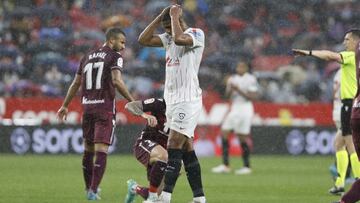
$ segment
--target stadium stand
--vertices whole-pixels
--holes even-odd
[[[279,103],[305,103],[315,101],[330,102],[332,97],[331,76],[338,67],[335,63],[326,63],[310,58],[294,59],[288,54],[292,47],[320,49],[341,50],[342,36],[345,30],[354,25],[359,17],[360,1],[308,0],[254,0],[250,1],[236,0],[223,1],[195,0],[183,0],[183,6],[188,17],[206,32],[206,49],[200,73],[201,84],[204,90],[219,95],[224,89],[223,80],[234,69],[233,63],[239,57],[252,65],[252,70],[258,77],[263,95],[261,100]],[[135,95],[141,99],[161,92],[164,68],[164,51],[160,49],[151,49],[140,46],[137,42],[137,37],[148,21],[164,7],[173,2],[169,0],[160,0],[156,1],[144,0],[131,1],[119,0],[96,1],[90,0],[30,0],[2,0],[0,8],[0,96],[11,97],[63,97],[82,56],[89,49],[100,45],[104,38],[103,30],[111,26],[120,26],[125,29],[127,36],[127,48],[124,54],[126,68],[124,72],[127,84]]]

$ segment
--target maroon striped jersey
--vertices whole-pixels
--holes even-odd
[[[79,67],[77,73],[82,76],[81,87],[81,102],[84,110],[84,114],[91,113],[115,113],[115,88],[112,82],[112,75],[111,73],[113,69],[117,69],[121,70],[123,65],[123,59],[120,53],[115,51],[109,47],[104,45],[104,46],[92,51],[85,55],[82,59]]]
[[[152,115],[156,117],[158,122],[157,126],[151,128],[148,124],[145,129],[142,131],[141,136],[139,139],[148,139],[153,141],[161,145],[165,148],[166,148],[168,136],[169,129],[165,126],[166,121],[166,117],[165,113],[166,109],[166,105],[164,99],[161,99],[152,98],[142,101],[143,109],[144,112],[148,112]]]
[[[356,47],[355,54],[356,69],[357,87],[357,92],[355,96],[355,98],[353,102],[353,106],[351,116],[351,118],[358,119],[360,119],[360,42],[358,42]]]

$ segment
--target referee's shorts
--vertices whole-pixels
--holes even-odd
[[[351,116],[352,107],[353,99],[344,99],[342,100],[341,115],[341,126],[342,136],[344,136],[351,135],[352,133],[350,124]]]

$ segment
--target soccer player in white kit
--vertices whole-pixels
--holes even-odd
[[[252,100],[256,99],[258,91],[258,85],[256,77],[248,72],[248,65],[245,63],[240,61],[237,65],[236,70],[237,73],[229,77],[227,81],[226,90],[226,95],[231,97],[231,109],[229,113],[226,117],[221,127],[222,138],[222,142],[223,164],[213,168],[211,172],[218,173],[227,173],[231,172],[229,164],[229,155],[228,151],[229,147],[228,142],[228,134],[232,131],[236,134],[240,141],[243,152],[242,156],[244,167],[239,169],[235,171],[235,174],[241,175],[245,174],[249,174],[252,172],[250,166],[250,151],[249,147],[247,143],[247,138],[250,133],[251,128],[251,124],[254,113],[254,108],[252,102]]]
[[[166,111],[167,125],[170,129],[168,144],[168,163],[164,179],[165,185],[163,191],[158,199],[152,202],[163,202],[167,203],[171,201],[171,196],[181,168],[181,162],[183,161],[188,180],[193,193],[193,202],[202,203],[206,202],[202,186],[200,165],[193,148],[193,141],[194,133],[200,113],[202,109],[202,91],[199,85],[198,72],[203,52],[205,39],[204,32],[198,28],[188,28],[182,17],[182,8],[178,5],[174,5],[164,9],[144,30],[139,37],[139,43],[146,46],[160,47],[164,47],[166,51],[166,72],[164,96],[167,108]],[[154,34],[155,29],[162,24],[166,32],[162,34]]]

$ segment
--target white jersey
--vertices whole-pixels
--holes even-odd
[[[258,85],[256,77],[249,73],[246,73],[242,75],[242,76],[238,74],[233,75],[228,79],[227,84],[227,88],[231,88],[230,87],[231,84],[236,86],[241,90],[244,92],[257,92],[258,90]],[[236,91],[232,91],[231,97],[232,103],[232,108],[236,108],[240,106],[241,105],[248,105],[253,103]]]
[[[164,98],[167,104],[174,104],[182,102],[188,102],[193,101],[200,100],[202,95],[202,91],[199,85],[198,74],[199,69],[205,44],[205,38],[204,34],[202,30],[197,28],[189,28],[183,33],[185,33],[191,36],[193,40],[193,46],[180,46],[176,45],[172,38],[172,36],[167,33],[164,33],[159,36],[161,40],[166,51],[166,73],[164,93]]]
[[[341,112],[341,108],[342,104],[340,96],[340,79],[341,73],[340,68],[336,73],[333,80],[333,120],[336,124],[336,122],[340,122]]]
[[[233,130],[235,133],[247,135],[250,133],[252,120],[254,114],[254,110],[252,102],[243,96],[239,93],[237,91],[233,90],[230,96],[231,96],[232,103],[230,112],[228,113],[223,122],[221,128],[222,130],[227,131]],[[235,86],[239,89],[244,92],[258,92],[258,86],[257,81],[255,77],[249,73],[246,73],[242,75],[237,74],[233,75],[228,79],[226,88],[229,90],[231,86]]]

